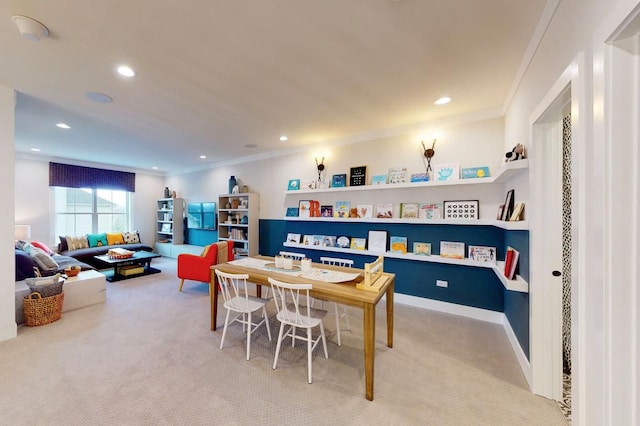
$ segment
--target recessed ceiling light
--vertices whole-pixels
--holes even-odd
[[[72,128],[68,125],[64,123],[57,123],[56,126],[63,129],[69,129]]]
[[[448,103],[451,102],[451,98],[446,96],[438,99],[434,102],[437,105],[443,105]]]
[[[258,147],[258,145],[256,144],[244,144],[245,148],[248,148],[253,149]]]
[[[287,141],[288,139],[288,137],[284,135],[279,138],[281,142],[282,141]]]
[[[125,77],[134,77],[136,74],[134,70],[130,67],[126,65],[121,65],[117,67],[117,72],[121,75]]]
[[[158,167],[157,166],[153,166],[152,169],[154,170],[158,170]]]
[[[31,148],[30,150],[34,152],[40,152],[40,149],[38,148]]]
[[[87,98],[96,102],[103,103],[111,103],[113,102],[113,98],[105,94],[97,92],[87,92],[86,95]]]
[[[201,160],[202,159],[206,159],[207,158],[206,155],[200,155]]]

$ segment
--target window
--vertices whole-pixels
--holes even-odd
[[[131,207],[130,192],[117,190],[52,187],[54,198],[54,221],[55,235],[78,235],[108,232],[124,232],[131,229]]]
[[[189,203],[187,211],[188,215],[188,228],[195,229],[206,229],[215,230],[216,228],[215,216],[216,202],[202,202],[200,203]]]

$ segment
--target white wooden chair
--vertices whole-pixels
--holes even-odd
[[[243,324],[243,329],[247,334],[247,342],[246,359],[250,360],[250,353],[251,335],[260,325],[265,324],[269,340],[272,340],[268,317],[266,309],[267,300],[248,295],[247,288],[248,274],[232,274],[223,272],[216,269],[217,281],[224,300],[224,306],[227,310],[223,332],[220,347],[222,350],[228,325],[235,321]],[[252,320],[252,314],[262,309],[262,321],[255,323]],[[239,314],[229,322],[231,311]]]
[[[282,342],[286,337],[291,337],[293,344],[296,339],[307,342],[308,383],[312,383],[312,353],[321,339],[326,359],[328,356],[323,320],[328,311],[312,308],[310,304],[309,290],[313,288],[311,284],[295,284],[282,282],[272,278],[268,278],[274,293],[274,301],[278,312],[277,319],[281,322],[273,366],[276,370]],[[311,330],[316,327],[320,327],[320,335],[314,340]],[[296,334],[297,328],[303,328],[307,331],[306,336]],[[287,324],[289,328],[285,331]]]
[[[341,346],[341,337],[340,318],[345,318],[346,325],[348,330],[351,330],[349,316],[347,311],[346,306],[342,305],[342,313],[339,312],[339,304],[333,301],[336,321],[336,326],[337,342],[338,346]],[[330,257],[321,257],[320,259],[321,263],[326,264],[339,266],[344,267],[352,267],[354,262],[350,259],[346,259]],[[319,299],[321,303],[320,307],[323,308],[323,301]]]

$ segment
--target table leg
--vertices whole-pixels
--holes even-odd
[[[364,350],[365,372],[366,395],[366,399],[371,401],[373,400],[374,380],[374,368],[375,346],[375,304],[366,304],[364,307]]]
[[[210,305],[211,317],[211,331],[215,331],[217,328],[217,307],[218,293],[217,278],[214,270],[211,268],[211,276],[209,284]]]
[[[386,291],[386,300],[387,322],[387,346],[392,349],[393,345],[393,339],[394,317],[394,282],[393,279],[391,283]]]

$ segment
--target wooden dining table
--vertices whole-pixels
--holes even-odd
[[[244,266],[234,261],[212,266],[210,284],[211,324],[211,330],[215,331],[217,327],[218,294],[219,290],[215,273],[215,269],[228,273],[245,274],[249,275],[249,280],[257,285],[256,290],[257,296],[261,296],[261,285],[269,286],[269,277],[282,281],[293,283],[308,283],[312,284],[311,296],[318,299],[335,302],[346,305],[362,308],[364,312],[363,319],[364,349],[365,381],[365,393],[366,399],[372,401],[374,394],[375,325],[375,313],[376,305],[386,295],[387,343],[388,348],[393,348],[394,291],[395,274],[384,272],[383,277],[383,283],[378,291],[368,291],[356,288],[356,285],[364,280],[364,269],[350,268],[321,264],[313,264],[313,267],[353,274],[358,274],[355,279],[347,282],[333,283],[279,271],[277,268],[260,268]],[[274,262],[274,257],[256,256],[250,259]],[[296,267],[299,267],[299,262],[295,262]]]

